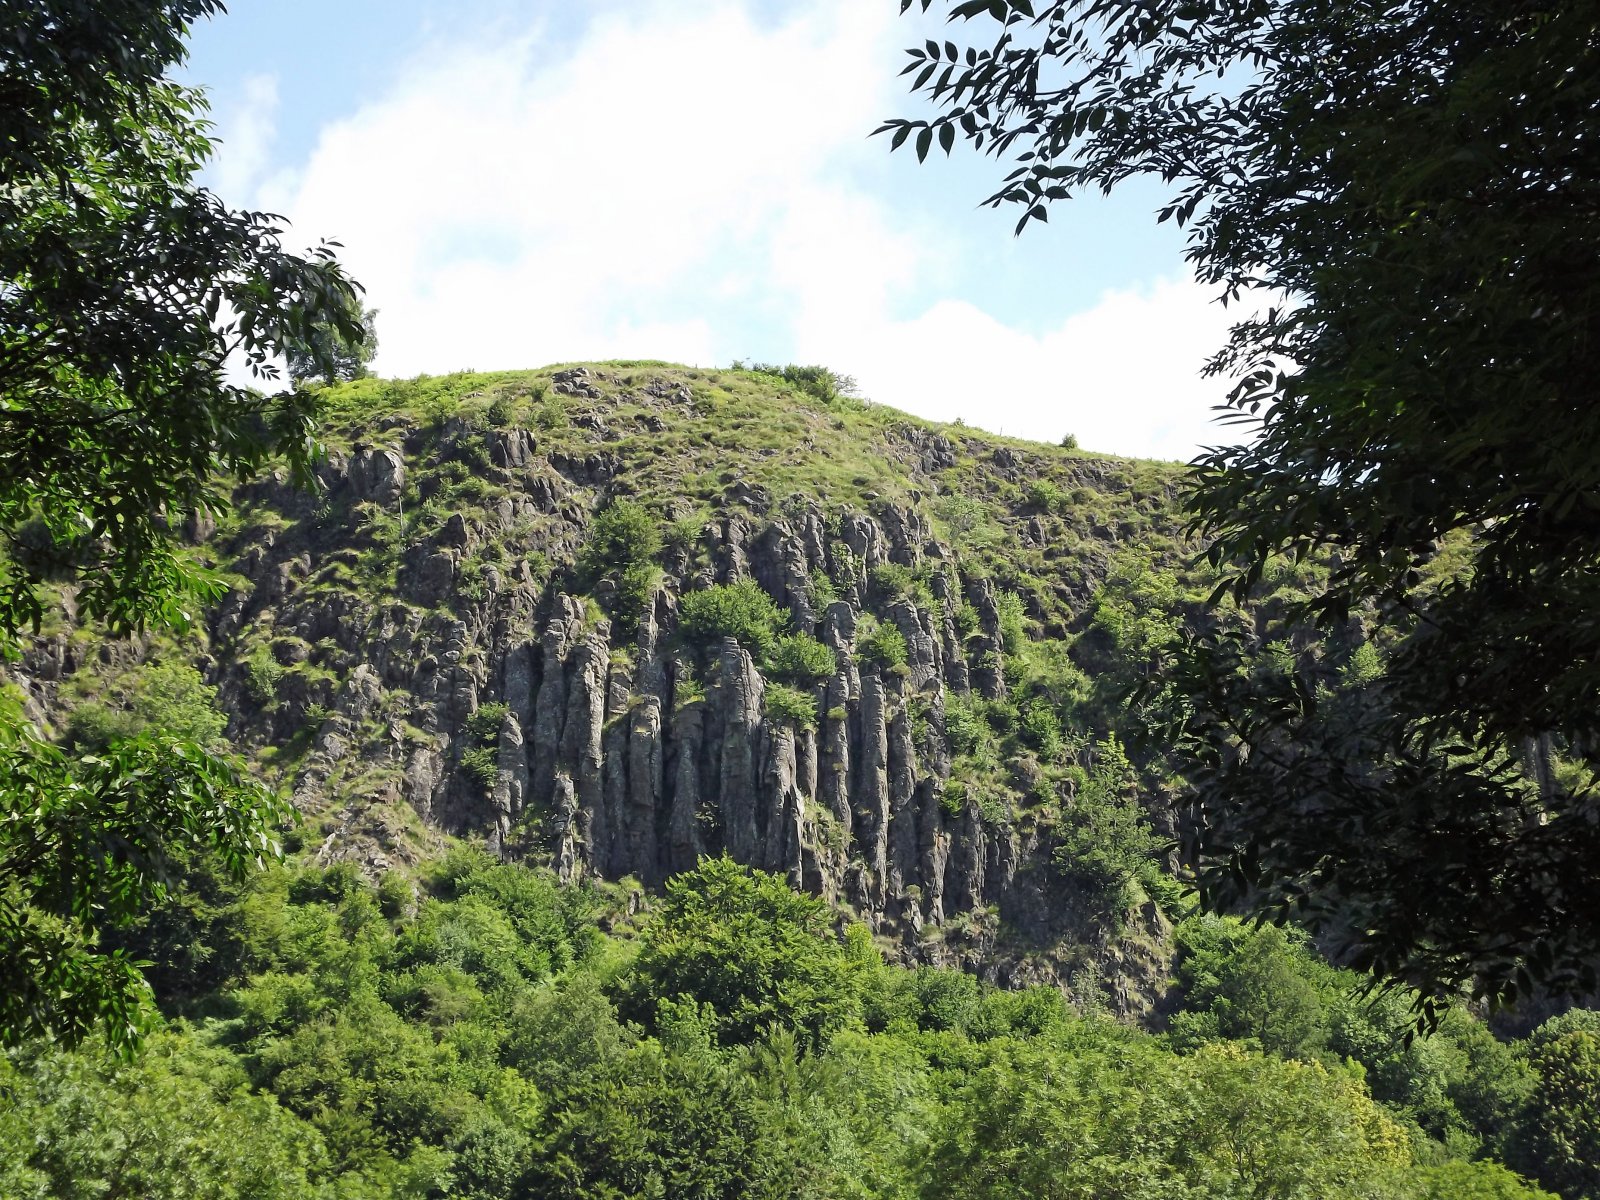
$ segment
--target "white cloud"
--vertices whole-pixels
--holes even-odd
[[[268,163],[275,132],[275,121],[279,100],[277,80],[273,75],[257,74],[243,80],[237,100],[218,114],[216,135],[222,143],[222,149],[213,160],[211,169],[217,191],[225,197],[245,195],[257,185]]]
[[[1224,310],[1193,280],[1176,278],[1104,295],[1094,307],[1037,336],[1013,329],[961,300],[943,300],[911,320],[815,330],[815,356],[851,365],[865,392],[875,400],[940,420],[964,419],[970,424],[1015,436],[1055,442],[1070,432],[1087,449],[1170,459],[1191,458],[1197,446],[1228,440],[1227,432],[1210,421],[1227,388],[1223,381],[1200,379],[1203,362],[1222,344],[1238,310]]]
[[[929,281],[953,276],[926,256],[986,253],[863,189],[859,165],[886,152],[864,136],[902,97],[894,72],[904,36],[890,6],[822,0],[775,24],[753,20],[744,0],[684,0],[595,17],[574,43],[554,40],[542,26],[492,46],[462,42],[396,68],[392,89],[324,128],[308,160],[264,178],[274,91],[254,88],[218,165],[236,180],[259,180],[254,204],[289,214],[304,237],[339,237],[348,264],[380,311],[378,370],[390,374],[526,367],[562,360],[640,356],[704,364],[787,354],[851,371],[875,400],[927,415],[1054,441],[1070,430],[1090,449],[1185,458],[1201,440],[1217,388],[1199,385],[1198,368],[1227,322],[1190,281],[1164,281],[1107,296],[1039,336],[1009,328],[964,300],[935,291]]]
[[[815,178],[860,143],[880,87],[868,67],[891,25],[890,14],[838,0],[774,28],[759,28],[737,3],[701,4],[687,19],[671,6],[644,17],[599,19],[573,48],[534,33],[510,45],[456,47],[409,65],[390,92],[324,129],[309,162],[259,195],[261,205],[290,214],[299,230],[335,235],[345,244],[345,259],[381,311],[379,369],[398,374],[470,366],[485,369],[591,356],[659,356],[710,362],[718,352],[707,309],[761,305],[770,231],[801,205]]]

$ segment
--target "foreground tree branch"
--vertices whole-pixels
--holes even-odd
[[[884,123],[893,145],[950,151],[957,140],[1014,165],[988,203],[1021,207],[1018,232],[1079,191],[1153,174],[1172,188],[1156,219],[1185,225],[1194,273],[1228,302],[1254,295],[1266,311],[1239,323],[1209,368],[1235,381],[1228,404],[1254,439],[1206,451],[1192,466],[1189,511],[1221,580],[1213,601],[1250,599],[1273,562],[1324,563],[1321,582],[1281,622],[1306,639],[1292,668],[1274,677],[1265,638],[1203,629],[1169,649],[1165,683],[1145,692],[1158,732],[1177,748],[1190,782],[1184,854],[1208,903],[1311,922],[1348,959],[1441,997],[1460,987],[1502,1001],[1537,988],[1592,991],[1600,952],[1600,815],[1592,786],[1600,728],[1600,346],[1600,4],[1350,3],[1321,0],[1205,0],[907,1],[979,36],[969,45],[931,40],[909,51],[908,74],[938,115]],[[1383,650],[1380,678],[1340,682],[1341,664],[1362,639]],[[1527,771],[1525,745],[1555,754],[1555,769]]]

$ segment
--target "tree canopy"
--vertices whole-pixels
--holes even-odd
[[[1221,580],[1215,600],[1247,600],[1276,558],[1323,563],[1323,580],[1273,633],[1298,630],[1294,662],[1268,670],[1265,638],[1224,614],[1174,647],[1166,661],[1161,734],[1184,758],[1190,784],[1184,853],[1210,903],[1308,919],[1353,961],[1440,993],[1462,984],[1501,999],[1541,986],[1592,990],[1600,933],[1595,907],[1600,820],[1592,784],[1600,709],[1600,423],[1592,326],[1600,293],[1600,5],[1279,0],[1222,5],[1188,0],[906,1],[995,34],[913,48],[906,69],[937,115],[885,123],[894,145],[950,151],[959,138],[1014,165],[989,203],[1020,206],[1019,231],[1077,192],[1153,175],[1171,188],[1156,218],[1185,224],[1196,277],[1247,311],[1209,367],[1234,381],[1225,419],[1249,439],[1207,451],[1194,464],[1189,508]],[[1381,629],[1385,660],[1374,678],[1337,677],[1353,621]]]
[[[314,323],[305,341],[288,345],[285,352],[285,363],[290,378],[297,384],[319,380],[326,384],[366,377],[378,346],[376,330],[377,309],[362,306],[359,296],[352,292],[344,300],[345,311],[336,319],[331,318]],[[352,327],[361,331],[354,341],[349,337]]]
[[[0,652],[13,658],[65,585],[79,615],[121,632],[153,623],[178,626],[221,589],[174,536],[191,517],[226,505],[227,486],[280,455],[298,481],[312,478],[314,398],[300,391],[268,394],[230,382],[224,368],[234,355],[270,385],[280,357],[298,354],[330,372],[327,328],[348,344],[362,337],[356,292],[327,242],[301,256],[285,251],[278,217],[232,210],[197,181],[209,152],[204,96],[169,80],[191,21],[222,11],[218,0],[44,0],[6,7],[0,17],[0,553]],[[75,761],[39,736],[19,703],[7,696],[0,713],[0,965],[9,983],[0,1015],[0,1042],[39,1032],[78,1036],[103,1016],[119,1046],[135,1037],[143,983],[130,961],[99,952],[99,932],[129,916],[161,890],[170,856],[186,847],[210,846],[239,871],[269,851],[282,806],[200,745],[148,735]]]
[[[72,1051],[38,1042],[0,1057],[0,1194],[30,1200],[94,1195],[107,1178],[148,1197],[459,1197],[466,1200],[783,1197],[988,1198],[1141,1196],[1178,1200],[1339,1197],[1373,1200],[1555,1200],[1494,1161],[1508,1145],[1537,1182],[1561,1181],[1565,1200],[1593,1196],[1594,1040],[1583,1032],[1600,1014],[1577,1013],[1507,1047],[1464,1012],[1393,1065],[1393,1038],[1366,1036],[1348,1060],[1303,1041],[1279,1054],[1218,1037],[1216,1020],[1247,995],[1264,1028],[1281,1028],[1250,967],[1270,959],[1311,981],[1317,1020],[1345,1030],[1349,985],[1282,935],[1215,918],[1181,932],[1184,982],[1171,1015],[1191,1018],[1184,1043],[1074,1014],[1053,986],[1008,992],[951,969],[888,966],[859,932],[840,937],[814,901],[794,895],[781,878],[706,859],[656,912],[633,912],[631,887],[558,886],[552,877],[459,848],[414,879],[388,874],[375,889],[352,863],[258,872],[241,887],[198,885],[131,929],[130,947],[173,964],[160,990],[168,1011],[229,1018],[172,1023],[134,1064],[117,1064],[97,1038]],[[1508,1084],[1535,1068],[1553,1089],[1529,1108]]]

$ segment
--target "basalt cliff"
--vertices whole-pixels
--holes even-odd
[[[293,795],[304,814],[302,852],[380,872],[426,856],[444,835],[479,838],[497,853],[547,864],[565,881],[632,879],[646,893],[710,853],[777,871],[862,921],[902,960],[964,966],[1005,985],[1053,981],[1081,1000],[1131,1014],[1148,1007],[1165,974],[1166,920],[1150,888],[1108,892],[1085,881],[1061,835],[1107,756],[1119,755],[1120,687],[1138,647],[1138,624],[1182,603],[1185,558],[1172,499],[1175,470],[940,426],[840,395],[827,373],[691,369],[655,364],[604,364],[519,373],[350,383],[328,391],[328,453],[314,494],[269,476],[239,488],[229,511],[188,531],[196,552],[222,572],[228,588],[190,642],[115,646],[66,626],[46,635],[14,673],[44,714],[59,714],[72,681],[156,654],[183,654],[216,689],[233,745]],[[773,636],[828,653],[798,675],[779,666],[771,642],[702,620],[690,637],[683,616],[704,593],[771,604]],[[1126,797],[1162,830],[1157,771],[1133,762]],[[613,512],[630,514],[634,547],[609,560],[596,534]]]

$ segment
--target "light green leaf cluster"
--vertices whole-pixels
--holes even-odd
[[[1292,1056],[1213,1036],[1184,1047],[1104,1021],[1079,1019],[1053,987],[1004,992],[954,970],[886,966],[864,927],[838,929],[830,909],[776,877],[713,858],[674,881],[654,911],[630,919],[626,895],[559,886],[547,875],[458,849],[412,888],[369,884],[351,863],[260,876],[240,892],[200,873],[175,908],[204,922],[185,935],[170,911],[136,923],[132,948],[190,964],[180,992],[224,1020],[166,1029],[129,1065],[93,1041],[75,1052],[39,1041],[0,1059],[0,1193],[29,1199],[84,1196],[111,1172],[142,1196],[368,1198],[454,1196],[477,1200],[616,1197],[969,1198],[1145,1196],[1190,1200],[1271,1196],[1390,1200],[1551,1200],[1503,1168],[1447,1149],[1370,1095],[1361,1071],[1321,1052]],[[1188,940],[1184,1012],[1222,1012],[1224,1002],[1271,1005],[1274,989],[1252,990],[1256,962],[1280,960],[1291,975],[1308,967],[1300,949],[1229,925],[1195,925]],[[1535,1042],[1554,1062],[1588,1027],[1575,1016]],[[175,933],[226,954],[181,953]],[[1498,1107],[1491,1117],[1515,1126],[1514,1109]],[[1564,1067],[1547,1074],[1553,1085],[1577,1076]]]

